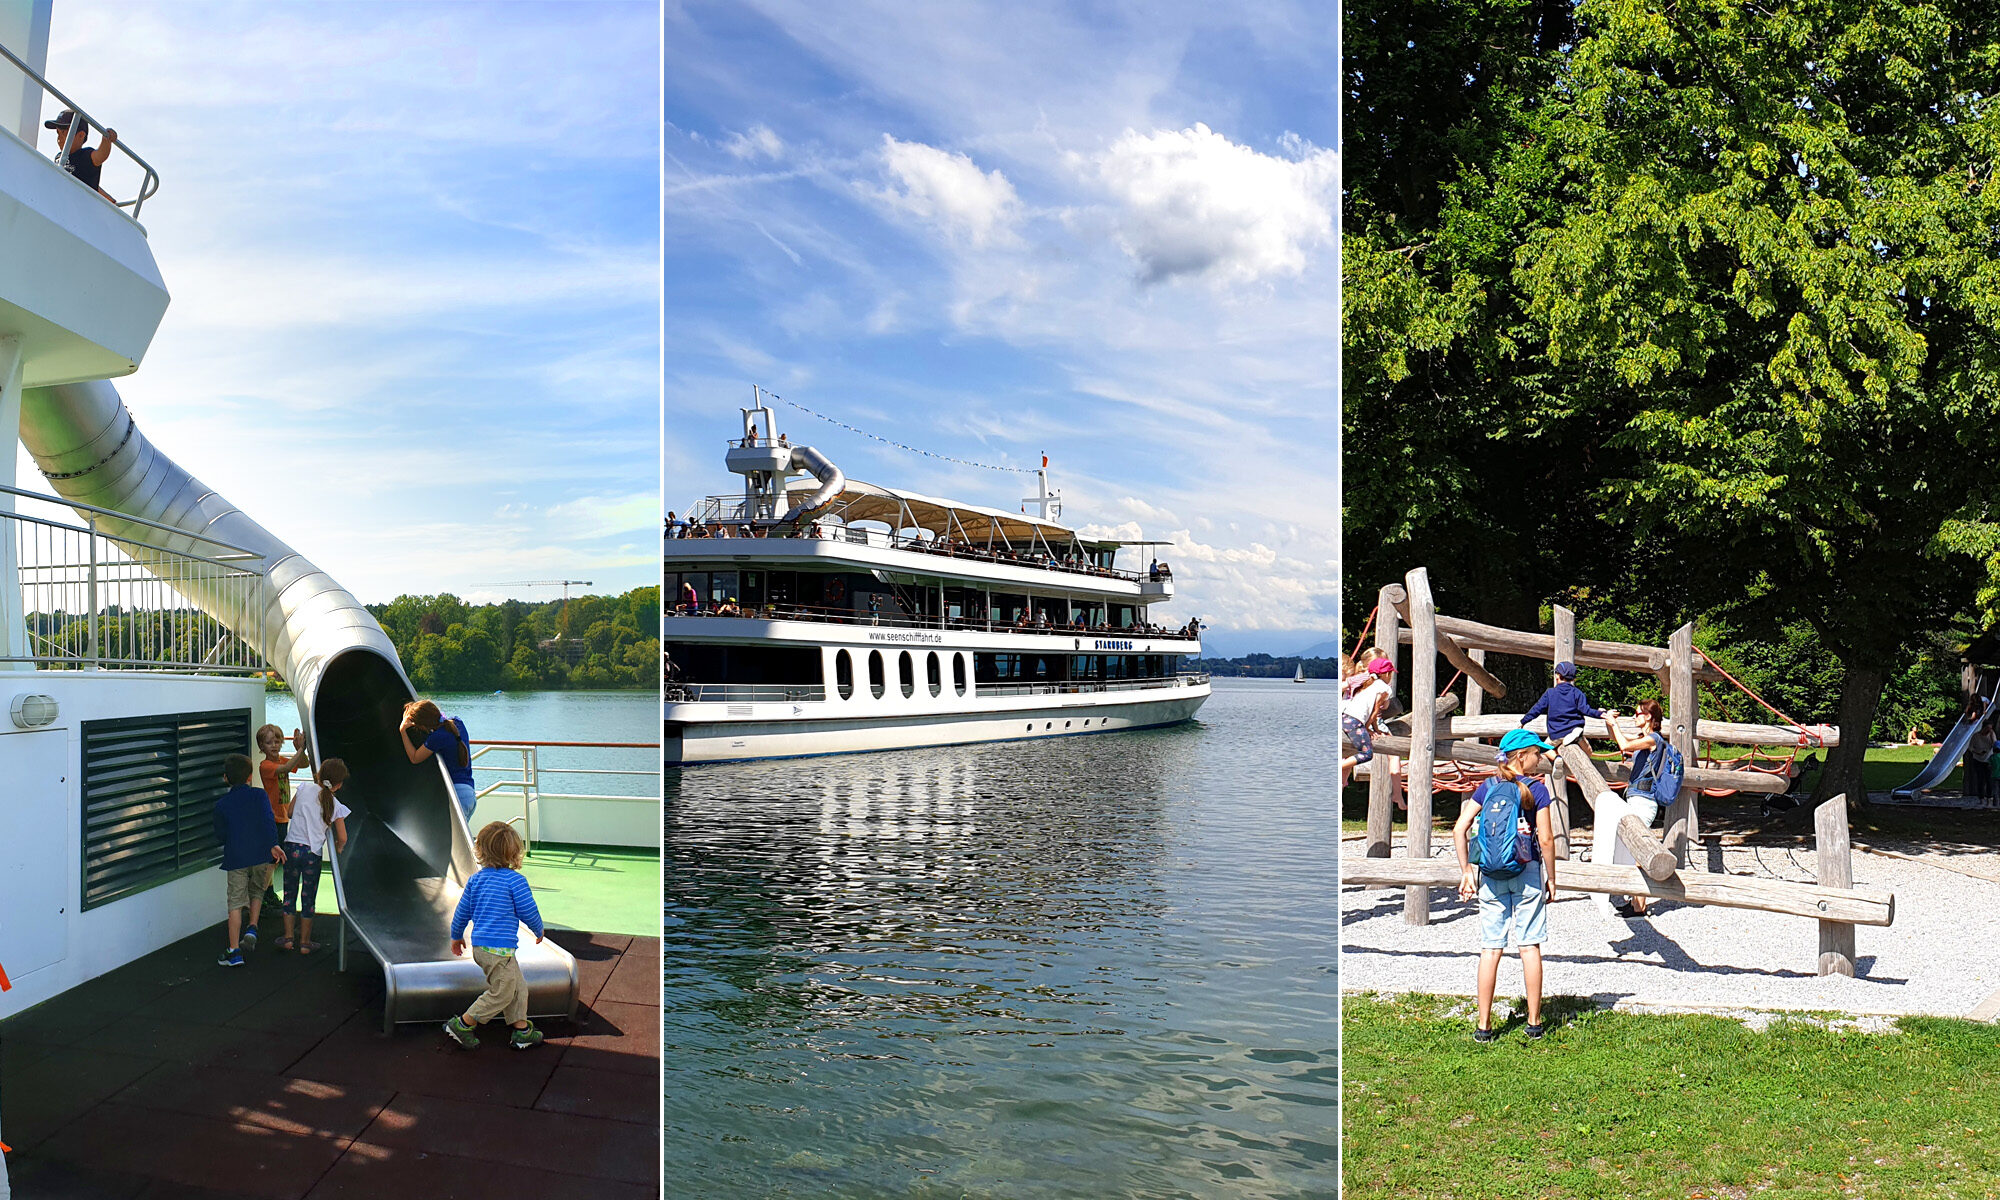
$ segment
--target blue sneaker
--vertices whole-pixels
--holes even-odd
[[[245,967],[246,962],[240,950],[232,949],[224,952],[217,960],[218,965],[225,967]]]
[[[240,941],[241,948],[247,951],[255,949],[258,936],[257,927],[253,924],[244,928],[241,934]]]

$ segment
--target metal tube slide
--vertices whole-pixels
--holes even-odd
[[[1988,697],[1977,718],[1959,721],[1941,743],[1935,755],[1915,777],[1891,793],[1894,798],[1905,799],[1914,797],[1917,793],[1935,788],[1945,780],[1961,760],[1973,733],[1980,725],[1992,719],[1996,711],[2000,709],[2000,684],[1996,684],[1993,694]]]
[[[415,695],[387,634],[351,593],[168,458],[145,439],[111,383],[95,381],[25,391],[20,436],[55,492],[66,500],[105,508],[243,547],[261,556],[251,567],[267,578],[266,607],[244,627],[240,598],[226,595],[220,580],[167,579],[187,600],[230,625],[291,683],[315,760],[339,756],[351,770],[341,798],[353,811],[348,845],[333,865],[343,915],[385,971],[385,1024],[445,1019],[485,989],[483,974],[471,960],[450,954],[449,923],[463,886],[475,867],[469,831],[457,807],[442,762],[408,763],[397,729],[402,708]],[[535,946],[524,932],[519,960],[529,985],[532,1016],[573,1016],[579,991],[574,957],[550,940]],[[212,554],[214,548],[191,537],[181,542],[154,529],[98,516],[98,527],[111,538],[127,535],[191,554]]]
[[[791,447],[791,468],[808,472],[820,481],[821,486],[808,497],[783,515],[781,519],[788,522],[794,522],[810,516],[829,505],[843,490],[846,482],[843,472],[824,455],[812,446]]]

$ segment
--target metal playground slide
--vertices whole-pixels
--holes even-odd
[[[1935,788],[1947,778],[1962,758],[1973,732],[1982,724],[1991,719],[2000,707],[2000,682],[1997,682],[1976,718],[1959,722],[1942,741],[1935,755],[1914,778],[1891,793],[1896,799],[1909,799],[1921,792]]]
[[[402,706],[415,695],[388,637],[361,604],[335,581],[159,452],[139,431],[111,383],[92,382],[26,390],[22,400],[21,438],[56,493],[73,502],[94,505],[241,546],[262,556],[253,567],[267,579],[268,606],[252,627],[234,629],[292,684],[315,761],[339,756],[352,772],[341,798],[353,811],[348,847],[334,859],[334,881],[344,917],[383,969],[385,1029],[404,1022],[443,1021],[484,989],[484,976],[471,959],[449,953],[449,922],[464,884],[474,869],[470,835],[439,762],[409,763],[397,732]],[[550,939],[538,945],[523,931],[519,960],[529,987],[531,1016],[573,1016],[579,992],[575,959]],[[215,580],[168,578],[191,603],[217,616],[241,613]],[[113,538],[130,531],[100,516],[99,527]],[[181,550],[202,555],[210,548],[191,539]]]

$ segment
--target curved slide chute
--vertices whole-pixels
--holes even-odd
[[[386,1024],[444,1020],[484,989],[484,976],[470,958],[449,953],[449,920],[474,865],[470,836],[440,762],[408,763],[398,731],[401,707],[415,695],[390,640],[370,613],[337,582],[161,453],[144,437],[111,383],[94,381],[24,391],[20,437],[58,496],[242,547],[260,556],[250,567],[267,579],[265,608],[245,621],[238,596],[227,595],[218,580],[165,578],[187,600],[228,624],[291,683],[315,760],[339,756],[352,772],[341,798],[353,810],[348,847],[336,857],[334,879],[344,917],[384,970]],[[536,945],[524,934],[519,959],[529,987],[532,1016],[573,1016],[579,992],[575,959],[551,940]],[[97,516],[98,529],[110,537],[129,536],[189,554],[212,557],[214,548],[192,536],[181,542],[153,527]]]
[[[791,447],[790,468],[808,472],[820,482],[820,487],[784,514],[781,519],[787,522],[796,522],[812,515],[823,509],[841,494],[846,485],[844,473],[826,456],[811,446]]]
[[[1985,698],[1977,717],[1960,720],[1942,741],[1935,755],[1914,778],[1891,793],[1895,799],[1911,799],[1919,793],[1938,787],[1961,761],[1974,731],[2000,711],[2000,682],[1996,682],[1992,693]]]

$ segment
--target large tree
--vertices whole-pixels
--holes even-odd
[[[1373,363],[1395,401],[1397,354],[1470,357],[1497,295],[1506,299],[1499,394],[1514,398],[1489,456],[1526,455],[1545,443],[1586,449],[1568,482],[1636,548],[1609,582],[1631,594],[1667,594],[1690,611],[1725,609],[1753,632],[1803,618],[1842,662],[1841,747],[1821,788],[1861,795],[1860,762],[1885,677],[1917,641],[1986,599],[2000,543],[1987,495],[2000,464],[1995,196],[1988,193],[2000,137],[1990,98],[2000,87],[2000,43],[1985,5],[1884,0],[1795,0],[1759,6],[1710,0],[1587,0],[1577,7],[1578,33],[1538,101],[1521,103],[1512,139],[1484,163],[1462,162],[1429,227],[1441,236],[1484,215],[1507,244],[1508,262],[1451,276],[1422,266],[1399,275],[1376,266],[1395,247],[1364,245],[1361,303],[1396,297],[1414,320],[1371,323]],[[1544,381],[1542,396],[1523,395],[1522,378]],[[1573,543],[1582,573],[1603,570]],[[1487,305],[1484,324],[1455,315]],[[1490,214],[1521,214],[1501,227]]]

